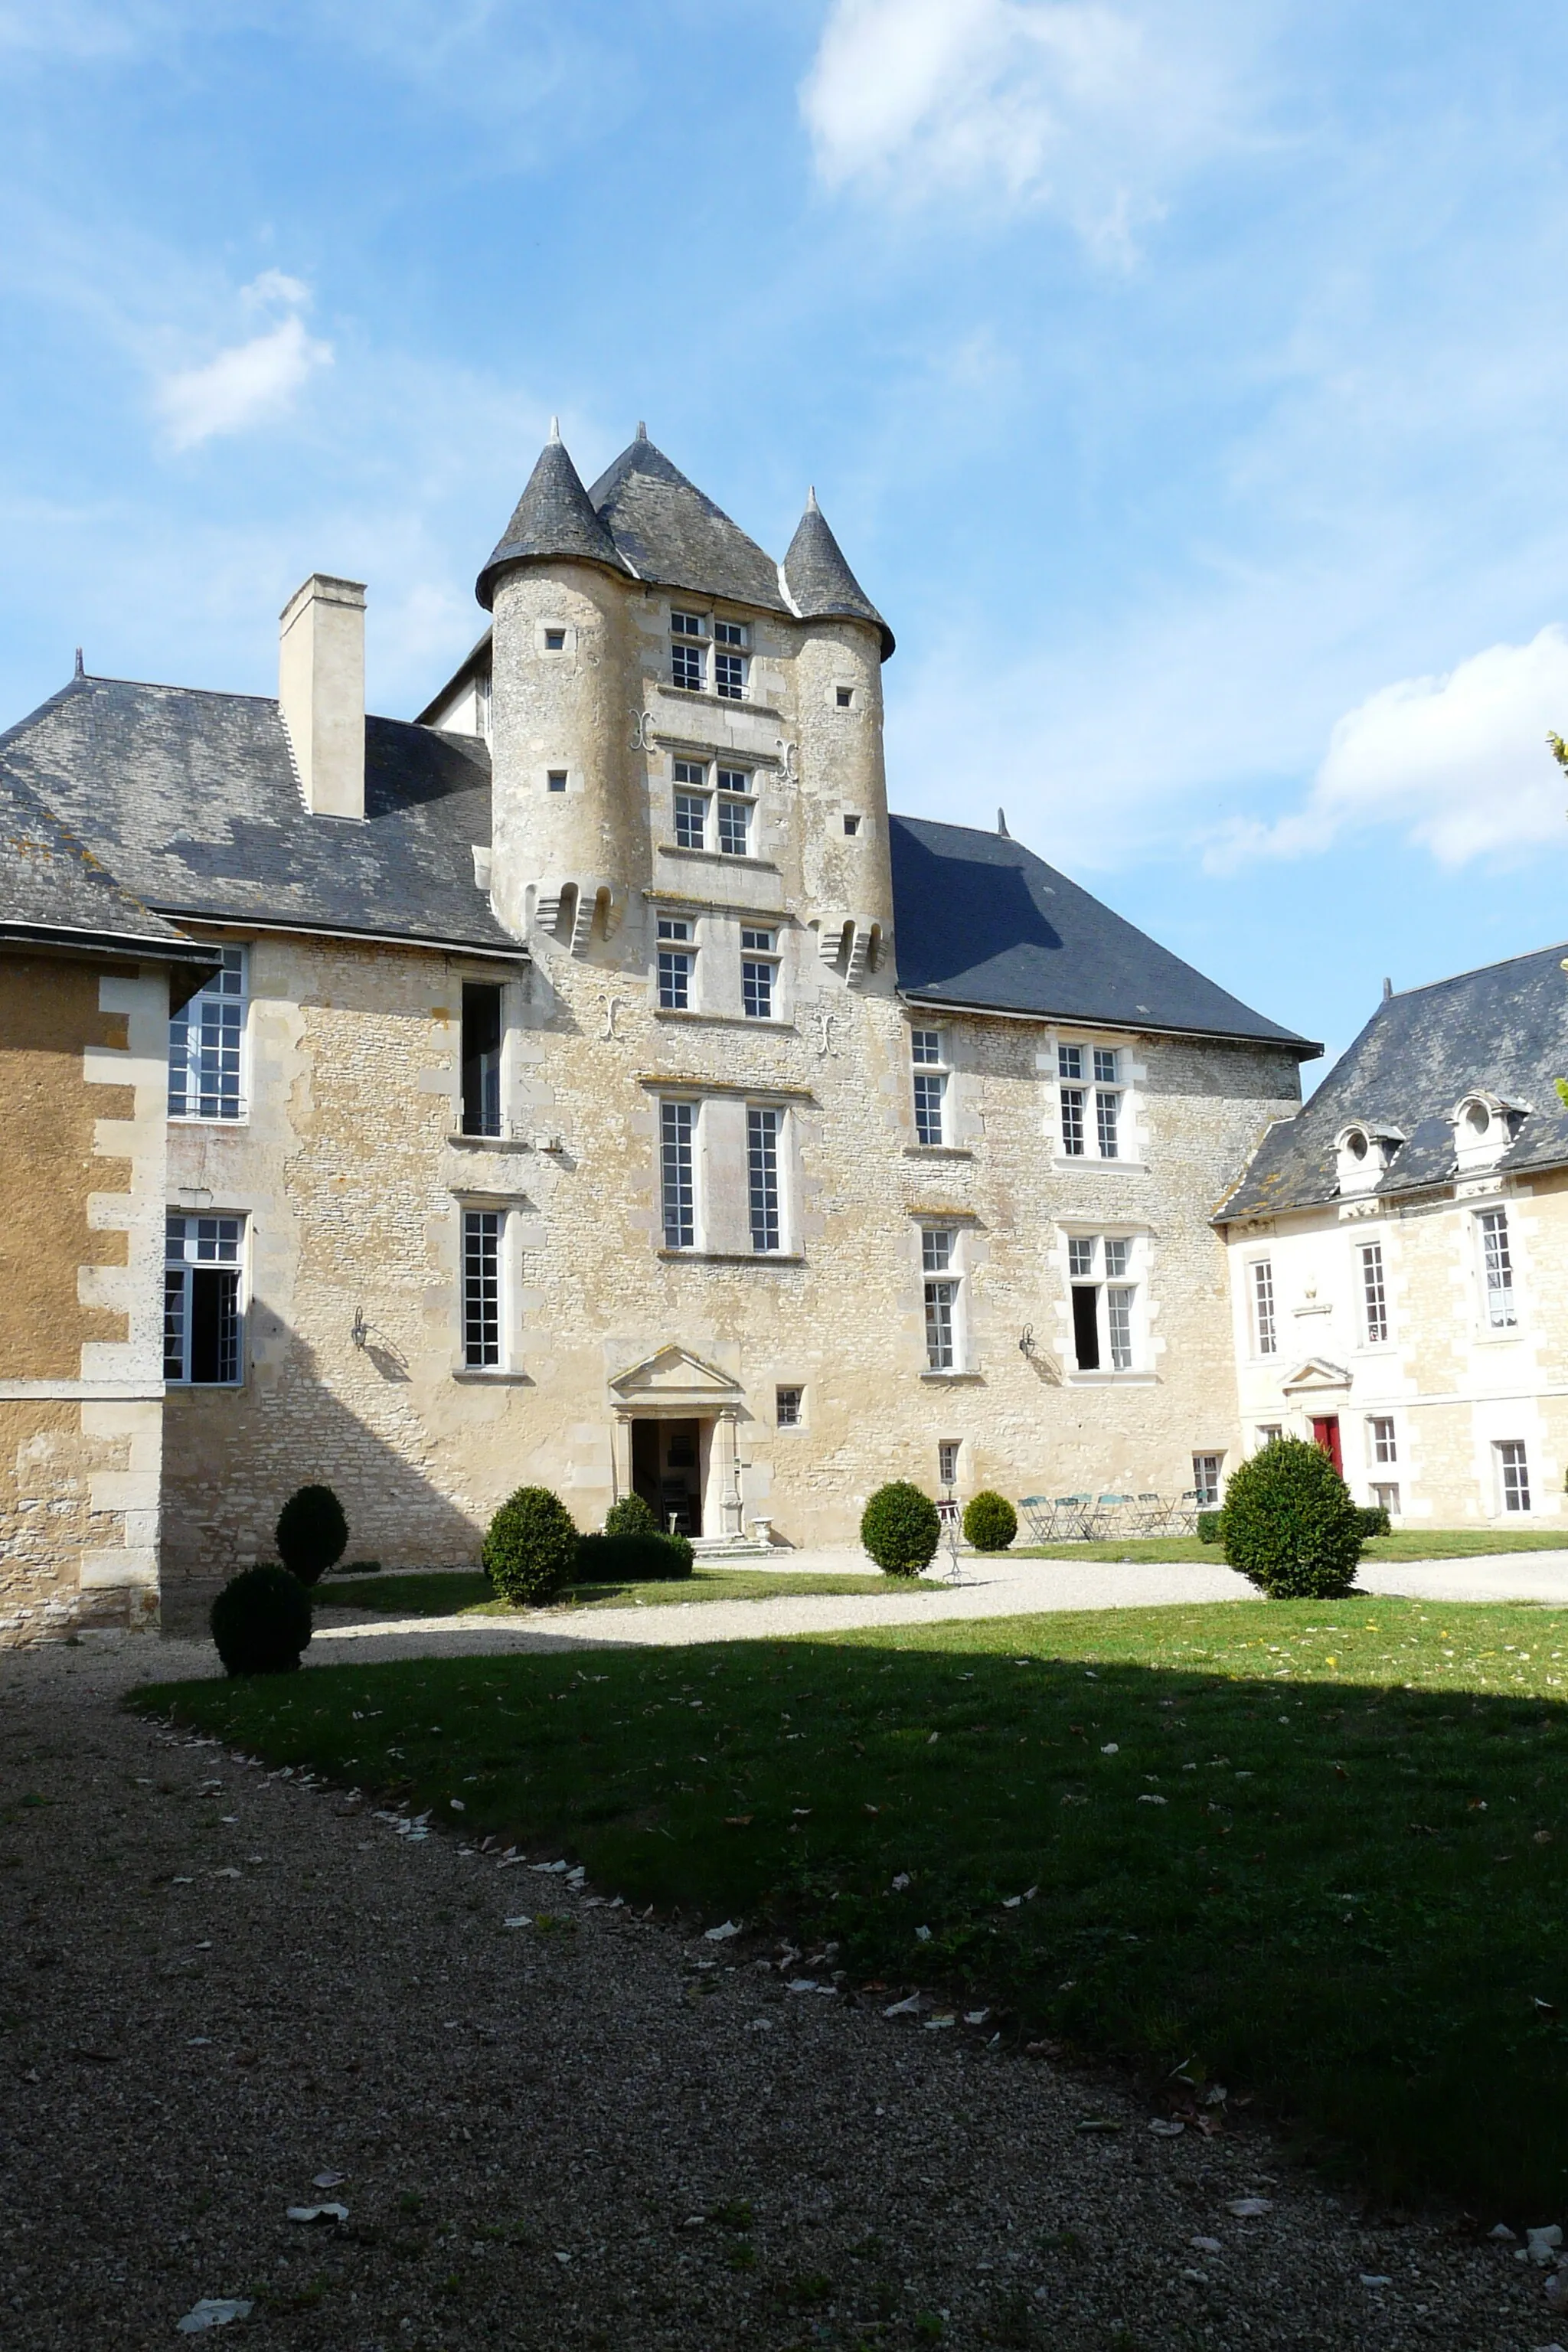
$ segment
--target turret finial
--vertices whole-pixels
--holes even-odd
[[[819,511],[818,503],[815,485],[810,485],[808,488],[806,506],[806,511],[811,512]]]
[[[561,440],[559,416],[552,415],[550,423],[550,429],[548,437],[550,444],[559,444]]]
[[[1005,814],[1005,810],[999,805],[997,814],[997,834],[1004,838],[1010,838]]]
[[[637,441],[647,441],[647,430],[646,421],[640,418],[637,421],[636,437]]]
[[[79,678],[85,677],[83,647],[78,646],[75,650],[75,676]]]

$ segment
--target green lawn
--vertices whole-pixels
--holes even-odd
[[[1369,1565],[1432,1559],[1458,1559],[1512,1552],[1568,1550],[1568,1528],[1559,1531],[1400,1530],[1386,1537],[1371,1538],[1363,1547],[1363,1558]],[[1090,1543],[1016,1544],[1013,1556],[1095,1561],[1199,1561],[1225,1565],[1220,1545],[1205,1543],[1194,1536],[1126,1539]]]
[[[1384,2194],[1452,2191],[1484,2221],[1550,2218],[1568,2194],[1568,1948],[1562,1931],[1568,1903],[1568,1622],[1550,1609],[1361,1599],[972,1621],[687,1649],[416,1661],[142,1691],[134,1699],[263,1756],[400,1795],[476,1838],[490,1832],[539,1855],[581,1858],[600,1888],[711,1925],[728,1918],[838,1944],[842,1963],[889,2000],[916,1983],[995,2005],[1006,2031],[1254,2096],[1317,2153],[1346,2152]]]
[[[553,1610],[678,1604],[717,1601],[768,1599],[792,1595],[873,1594],[910,1589],[879,1572],[833,1574],[697,1567],[689,1578],[655,1581],[593,1582],[567,1586],[549,1606]],[[314,1590],[318,1606],[362,1608],[389,1616],[476,1614],[508,1617],[518,1613],[510,1603],[496,1599],[488,1580],[479,1572],[396,1573],[328,1580]]]

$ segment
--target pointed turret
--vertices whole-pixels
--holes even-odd
[[[880,633],[882,657],[885,661],[895,649],[892,632],[859,585],[822,513],[813,487],[782,568],[784,583],[797,614],[804,619],[840,616],[863,620],[876,626]]]
[[[476,586],[477,599],[487,609],[491,608],[496,580],[507,566],[519,562],[567,559],[598,563],[624,577],[627,570],[608,530],[602,522],[561,439],[557,421],[552,418],[551,436],[537,461],[506,530],[479,575]]]

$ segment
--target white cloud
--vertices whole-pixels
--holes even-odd
[[[237,433],[283,414],[311,373],[332,361],[331,347],[309,336],[300,311],[310,297],[306,286],[279,271],[271,268],[243,290],[241,299],[248,309],[285,306],[289,313],[269,329],[224,351],[204,364],[166,374],[157,387],[156,402],[175,448],[186,448],[220,435]]]
[[[1227,828],[1207,854],[1210,870],[1228,871],[1257,857],[1291,858],[1326,848],[1343,833],[1382,824],[1394,824],[1445,866],[1456,868],[1479,856],[1518,857],[1537,844],[1563,845],[1565,781],[1545,746],[1546,734],[1568,725],[1568,631],[1551,624],[1526,645],[1498,644],[1461,662],[1449,673],[1405,679],[1380,689],[1339,719],[1304,806],[1269,825],[1251,820]]]
[[[822,178],[836,189],[856,181],[908,202],[960,189],[996,189],[1007,199],[1057,200],[1091,241],[1111,254],[1126,250],[1137,223],[1160,208],[1157,184],[1172,167],[1229,137],[1239,59],[1226,36],[1222,8],[1151,10],[1140,0],[1111,7],[1095,0],[835,0],[800,99]]]

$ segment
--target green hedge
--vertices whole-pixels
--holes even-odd
[[[630,1580],[665,1580],[690,1577],[695,1563],[692,1544],[683,1536],[662,1536],[657,1533],[607,1533],[584,1535],[578,1541],[574,1580],[585,1582],[614,1582]]]
[[[963,1514],[963,1528],[965,1539],[976,1552],[999,1552],[1006,1549],[1016,1538],[1018,1521],[1013,1505],[994,1490],[982,1490],[972,1498]]]
[[[605,1537],[652,1536],[662,1533],[658,1520],[652,1508],[641,1495],[633,1492],[616,1500],[606,1513],[603,1532]]]
[[[1222,1538],[1222,1526],[1223,1513],[1216,1510],[1201,1511],[1196,1517],[1196,1533],[1199,1539],[1205,1543],[1218,1543]]]
[[[570,1514],[554,1493],[538,1486],[518,1488],[495,1513],[482,1548],[481,1563],[499,1596],[517,1606],[542,1604],[549,1601],[574,1572],[580,1538]]]

